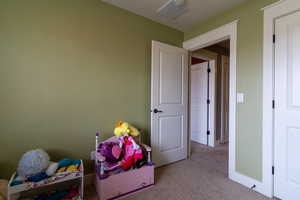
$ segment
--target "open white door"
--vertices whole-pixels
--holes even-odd
[[[191,101],[190,110],[191,114],[190,119],[191,135],[191,139],[196,142],[214,147],[215,143],[215,61],[210,61],[190,66],[191,86]]]
[[[275,169],[274,180],[274,190],[275,196],[285,200],[300,200],[300,161],[299,157],[300,149],[300,69],[300,11],[280,18],[275,21],[275,31],[276,35],[275,50],[275,106],[274,147],[274,165]]]
[[[151,94],[151,144],[153,151],[153,160],[157,167],[188,158],[187,157],[187,148],[188,128],[187,124],[188,118],[187,110],[188,98],[188,54],[187,50],[158,42],[153,40],[152,45],[152,61]]]

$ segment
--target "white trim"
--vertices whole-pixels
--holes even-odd
[[[187,49],[190,51],[194,51],[217,43],[230,38],[230,35],[232,31],[232,28],[237,25],[238,21],[239,20],[236,20],[228,24],[222,26],[218,28],[201,35],[191,39],[184,42],[183,43],[183,48]]]
[[[276,6],[286,1],[287,0],[278,0],[277,2],[273,3],[262,8],[260,9],[263,11]]]
[[[274,86],[273,81],[274,81],[273,76],[274,71],[273,70],[274,48],[273,44],[272,39],[274,32],[274,23],[275,19],[300,9],[300,0],[283,0],[264,8],[264,37],[263,60],[263,144],[263,174],[262,181],[264,189],[264,194],[269,197],[272,197],[274,193],[273,188],[273,177],[271,173],[271,169],[273,164],[273,110],[271,105],[273,98],[273,90]]]
[[[237,28],[238,20],[236,20],[231,23],[222,26],[206,33],[198,36],[183,43],[183,47],[188,50],[191,51],[206,47],[224,40],[226,39],[230,39],[230,80],[229,103],[229,169],[228,167],[229,173],[229,178],[246,186],[255,184],[255,182],[258,186],[257,181],[252,181],[244,182],[245,178],[241,178],[241,177],[236,171],[235,162],[236,164],[236,63],[237,57],[236,53],[237,49]]]
[[[238,183],[243,185],[251,189],[252,189],[257,192],[264,194],[264,187],[262,183],[254,179],[244,175],[238,172],[236,172],[232,175],[231,179]]]

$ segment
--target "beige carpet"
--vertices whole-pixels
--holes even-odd
[[[156,183],[154,187],[145,191],[136,194],[130,197],[123,198],[127,200],[266,200],[269,199],[241,185],[231,181],[227,177],[228,145],[223,145],[213,149],[193,142],[192,147],[192,155],[190,159],[182,161],[163,167],[156,169]],[[87,192],[87,200],[96,200],[97,196],[92,188]]]

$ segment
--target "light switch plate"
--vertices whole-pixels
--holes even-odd
[[[244,103],[244,93],[237,93],[237,103]]]

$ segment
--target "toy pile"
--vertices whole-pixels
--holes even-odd
[[[118,172],[131,169],[132,168],[139,168],[143,166],[146,162],[146,153],[144,149],[135,141],[135,138],[141,134],[138,129],[126,122],[122,121],[118,121],[115,126],[114,133],[117,138],[118,136],[118,142],[108,142],[100,143],[98,147],[98,152],[106,158],[104,169],[106,171],[113,171]]]
[[[14,186],[28,182],[39,182],[46,179],[58,174],[74,172],[79,171],[80,166],[82,161],[75,159],[64,159],[58,162],[51,162],[48,154],[44,150],[40,149],[35,149],[37,150],[32,150],[25,153],[20,160],[17,170],[17,175],[13,181],[11,182],[10,186]]]

